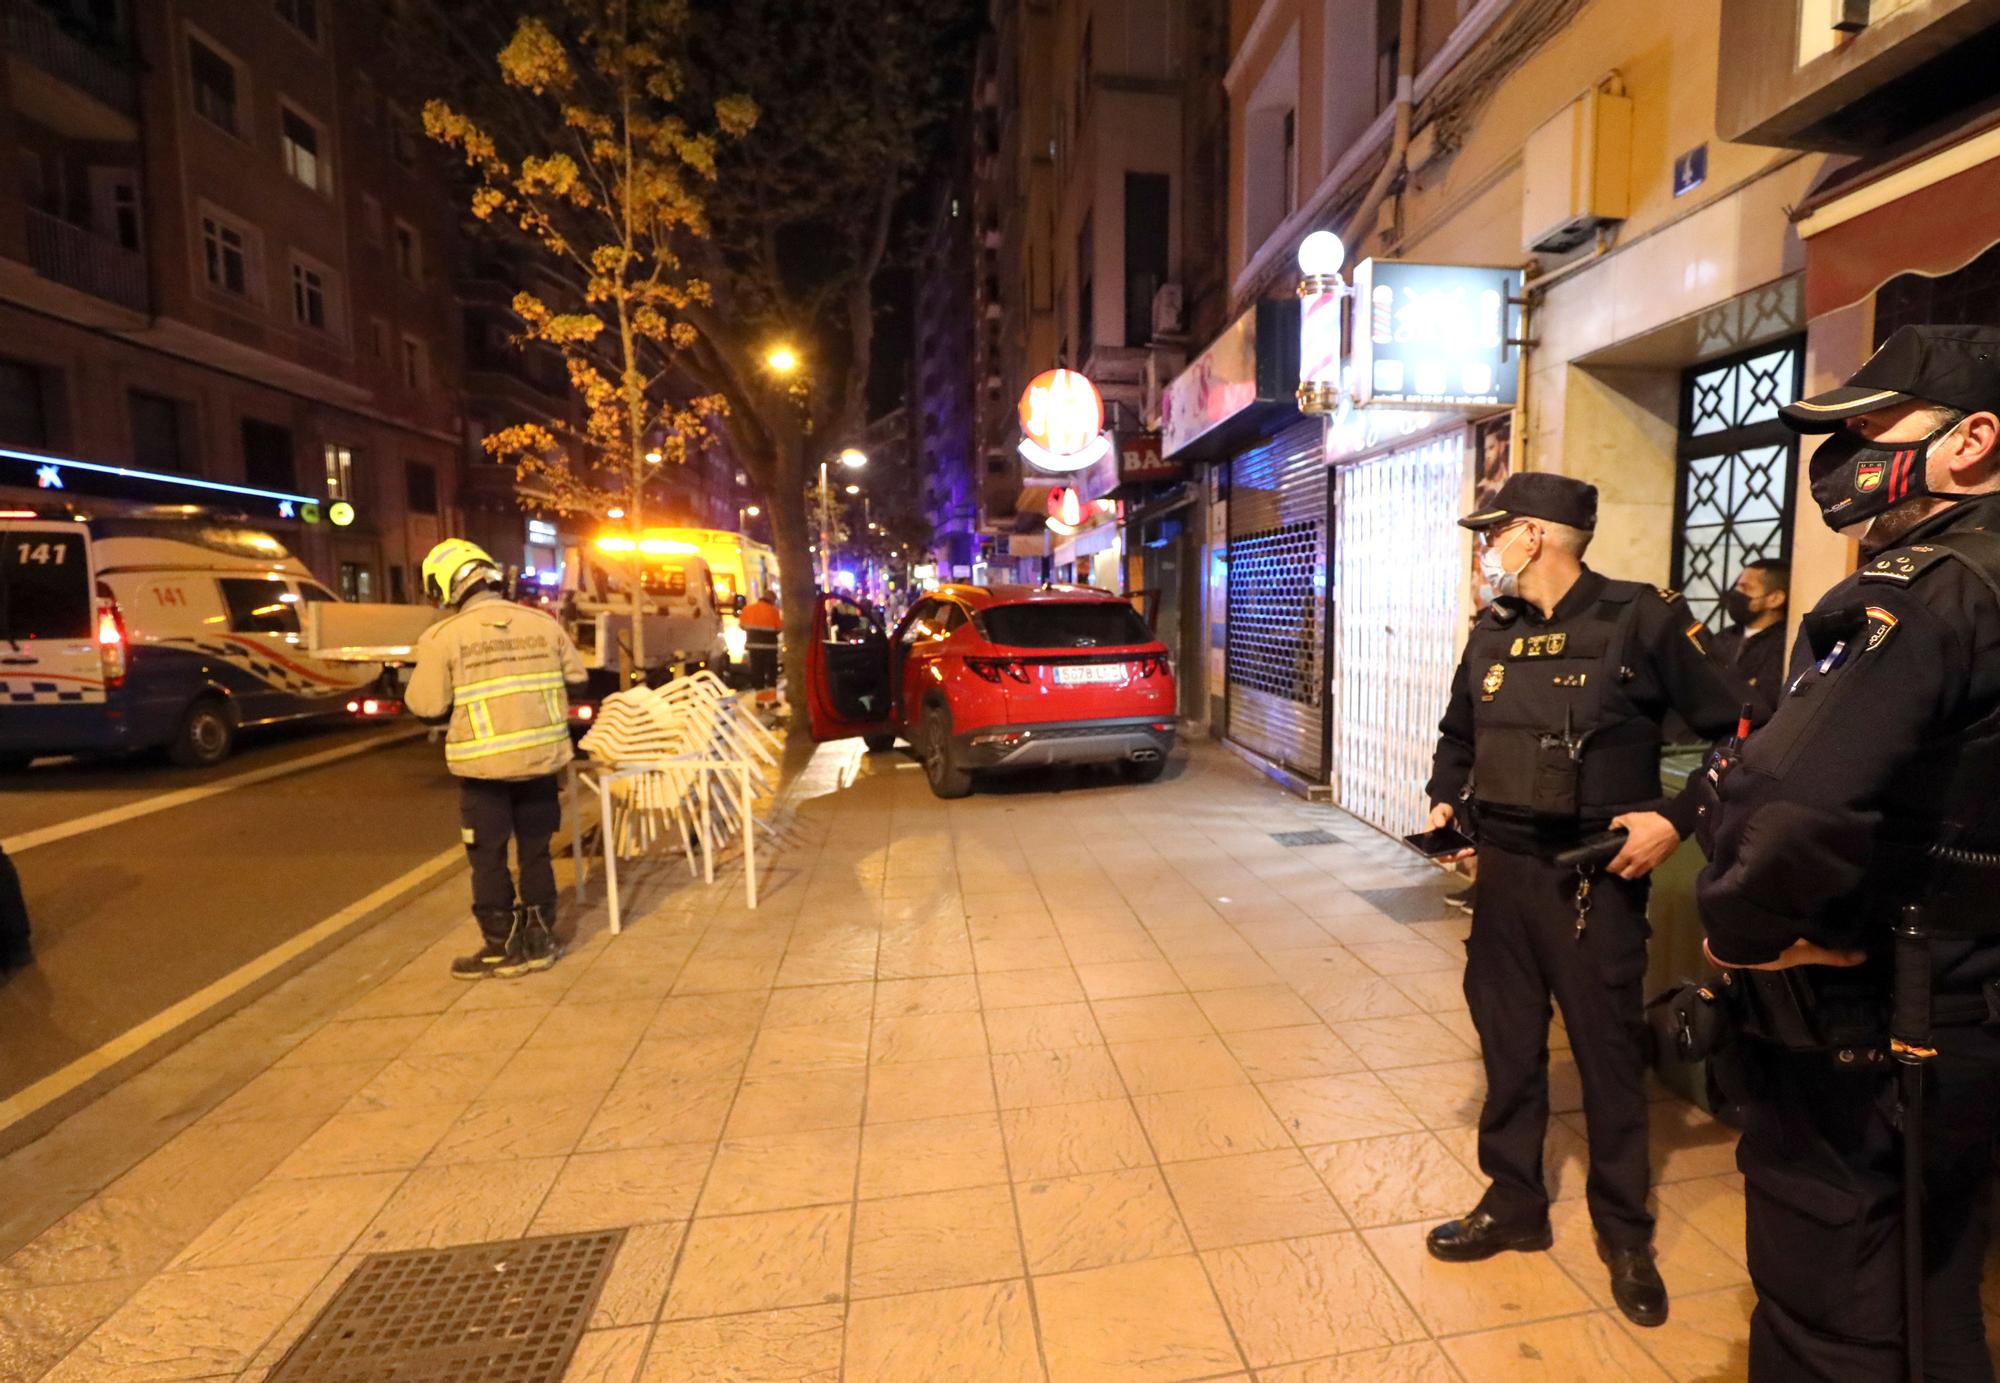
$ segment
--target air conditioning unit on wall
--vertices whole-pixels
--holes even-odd
[[[1625,220],[1630,210],[1632,102],[1613,77],[1586,92],[1538,127],[1528,138],[1523,155],[1523,248],[1530,252],[1561,254],[1586,242],[1602,228]]]

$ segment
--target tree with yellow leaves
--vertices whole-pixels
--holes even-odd
[[[646,668],[642,539],[648,474],[656,467],[683,464],[728,407],[724,398],[677,387],[676,361],[697,339],[689,315],[713,302],[710,286],[686,263],[686,250],[709,233],[704,199],[716,180],[718,147],[754,127],[757,108],[740,94],[711,94],[692,118],[679,59],[687,17],[683,0],[553,0],[520,15],[496,62],[517,118],[486,121],[438,98],[424,104],[424,126],[431,138],[461,154],[471,177],[470,212],[480,221],[537,249],[569,291],[517,292],[512,302],[524,345],[540,345],[560,355],[580,406],[578,425],[525,420],[485,438],[488,454],[517,463],[521,476],[546,492],[546,504],[561,513],[622,511],[632,538],[630,669],[639,678]]]

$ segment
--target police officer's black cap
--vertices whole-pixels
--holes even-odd
[[[1522,519],[1534,518],[1586,531],[1594,531],[1597,519],[1598,492],[1595,486],[1563,475],[1536,472],[1511,475],[1504,483],[1490,505],[1458,520],[1460,526],[1475,530],[1488,529]]]
[[[1781,408],[1780,418],[1796,432],[1821,433],[1837,430],[1845,420],[1880,409],[1915,402],[1943,405],[1966,413],[2000,410],[2000,328],[1948,325],[1917,325],[1900,327],[1844,385]]]

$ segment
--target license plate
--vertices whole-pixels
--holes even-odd
[[[1055,680],[1058,685],[1103,684],[1124,681],[1125,671],[1121,664],[1088,664],[1083,665],[1058,665],[1055,669]]]

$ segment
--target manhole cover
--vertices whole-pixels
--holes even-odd
[[[1330,845],[1340,843],[1338,837],[1322,829],[1314,829],[1271,833],[1271,838],[1280,845],[1289,848],[1317,845]]]
[[[266,1383],[394,1383],[449,1379],[456,1383],[559,1383],[591,1314],[625,1231],[536,1238],[368,1256],[267,1378]]]

